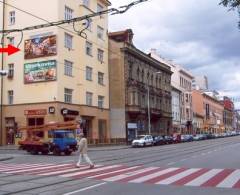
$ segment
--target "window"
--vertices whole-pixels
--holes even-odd
[[[66,6],[65,7],[65,20],[69,20],[73,18],[73,10],[70,8]]]
[[[73,90],[72,89],[64,88],[64,102],[67,103],[72,103],[72,96]]]
[[[86,42],[86,54],[90,56],[92,56],[92,43],[91,43],[87,41]]]
[[[9,105],[13,104],[13,100],[14,94],[13,90],[9,90],[8,93],[8,104],[11,104]]]
[[[104,29],[102,27],[98,26],[97,27],[97,36],[98,38],[103,40]]]
[[[72,73],[73,63],[67,60],[64,60],[64,74],[68,76],[72,76]]]
[[[92,99],[93,93],[89,92],[86,92],[86,103],[88,106],[92,106]]]
[[[99,60],[102,64],[103,60],[104,51],[100,49],[98,49],[98,62]]]
[[[13,78],[14,74],[14,64],[8,64],[8,78]]]
[[[104,96],[98,96],[98,106],[99,108],[103,108],[104,104]]]
[[[10,13],[9,11],[9,23],[10,25],[14,25],[15,23],[15,11],[11,11]]]
[[[15,40],[14,42],[15,38],[13,37],[9,37],[7,38],[9,43],[9,44],[14,46]]]
[[[33,126],[44,125],[44,118],[28,118],[28,126]]]
[[[104,7],[103,9],[103,6],[98,3],[97,6],[97,12],[99,12],[103,11]]]
[[[92,81],[92,68],[87,66],[86,69],[86,80]]]
[[[103,85],[104,84],[104,80],[103,82],[104,78],[104,73],[98,72],[98,84]]]
[[[85,25],[89,27],[87,29],[90,31],[92,31],[92,22],[93,22],[91,18],[90,19],[89,17],[87,22],[89,22]]]
[[[89,7],[89,0],[83,0],[83,5],[86,5],[84,6]]]
[[[65,47],[69,49],[72,49],[72,42],[73,36],[69,35],[71,34],[65,33]]]

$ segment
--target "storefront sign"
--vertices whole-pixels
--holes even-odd
[[[49,106],[48,111],[50,114],[54,114],[55,112],[55,107],[50,107]]]
[[[46,115],[47,114],[47,110],[45,109],[40,109],[36,110],[26,110],[24,111],[24,115]]]
[[[24,81],[26,84],[30,83],[41,82],[52,81],[56,80],[56,60],[52,60],[48,61],[41,61],[43,62],[30,63],[24,64]]]
[[[79,112],[74,110],[70,110],[66,108],[65,108],[61,109],[62,116],[63,115],[71,115],[78,116],[79,114]]]
[[[42,57],[52,56],[57,55],[57,46],[56,41],[57,43],[56,36],[57,35],[52,35],[50,36],[38,37],[24,41],[24,59],[32,59]]]
[[[137,129],[137,123],[128,123],[127,125],[128,129]]]

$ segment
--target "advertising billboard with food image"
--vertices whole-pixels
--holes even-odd
[[[56,74],[57,69],[56,64],[56,60],[48,60],[50,61],[45,61],[33,63],[30,63],[24,64],[24,83],[28,84],[29,83],[42,82],[51,81],[55,81],[57,78]]]
[[[56,35],[50,35],[52,36],[48,36],[33,38],[34,39],[25,40],[24,45],[24,58],[27,59],[32,59],[42,57],[52,56],[57,55]]]

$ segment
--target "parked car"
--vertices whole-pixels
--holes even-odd
[[[172,136],[164,136],[164,140],[166,144],[173,144],[174,142],[174,140]]]
[[[156,145],[161,145],[165,144],[165,141],[163,137],[161,136],[153,136],[153,143],[156,147]]]
[[[194,140],[192,135],[182,135],[181,137],[181,141],[184,142],[190,142]]]
[[[153,146],[154,142],[153,141],[153,137],[150,135],[141,135],[139,136],[135,139],[132,141],[132,147],[140,147],[138,146],[142,147],[149,146]]]
[[[202,136],[199,134],[197,134],[193,136],[193,140],[195,141],[199,141],[202,140]]]

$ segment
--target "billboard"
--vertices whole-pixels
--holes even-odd
[[[32,59],[42,57],[52,56],[57,55],[56,35],[51,35],[49,36],[39,37],[27,40],[25,40],[24,45],[24,59]]]
[[[24,83],[28,84],[29,83],[42,82],[51,81],[55,81],[57,77],[56,74],[57,74],[56,71],[57,67],[56,66],[56,60],[48,60],[50,61],[45,61],[33,63],[30,63],[24,64]]]

